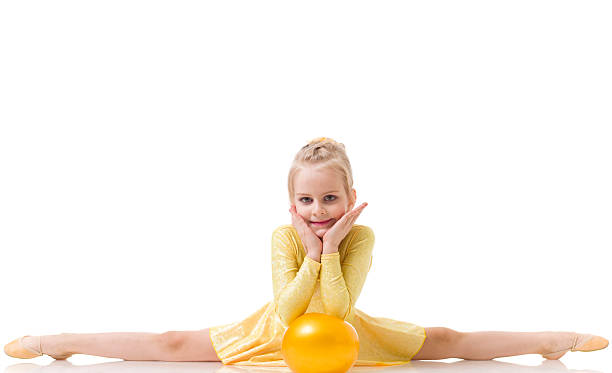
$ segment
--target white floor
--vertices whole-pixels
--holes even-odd
[[[475,361],[456,359],[449,359],[433,361],[414,361],[400,366],[380,367],[354,367],[349,371],[360,372],[367,372],[380,371],[399,373],[403,371],[414,372],[480,372],[484,373],[507,372],[517,373],[570,372],[597,373],[612,373],[612,353],[605,350],[588,353],[580,352],[570,352],[559,360],[549,361],[544,359],[539,355],[526,355],[496,359],[487,361]],[[76,355],[65,361],[56,361],[47,356],[37,358],[30,360],[21,360],[9,358],[2,359],[1,364],[4,373],[15,373],[36,372],[55,373],[66,372],[75,373],[79,372],[114,373],[180,373],[184,372],[213,373],[244,373],[248,371],[257,372],[290,372],[289,368],[241,367],[222,364],[218,362],[153,362],[127,361],[95,357],[84,355]]]

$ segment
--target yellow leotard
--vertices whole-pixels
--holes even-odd
[[[292,225],[282,225],[275,229],[272,235],[271,257],[274,298],[248,317],[238,322],[210,327],[210,337],[214,348],[222,364],[270,366],[286,366],[280,350],[284,331],[293,320],[305,313],[318,312],[336,316],[349,322],[357,331],[359,338],[359,354],[355,366],[366,365],[397,365],[407,363],[421,349],[426,337],[424,328],[414,324],[382,317],[372,317],[354,307],[372,264],[372,253],[375,239],[372,229],[367,226],[355,224],[340,244],[337,253],[322,254],[320,263],[308,257],[296,230]]]

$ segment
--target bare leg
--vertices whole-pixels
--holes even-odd
[[[494,358],[520,355],[527,354],[541,354],[549,352],[556,341],[570,341],[574,333],[560,332],[516,332],[494,331],[483,331],[479,332],[463,332],[457,340],[456,353],[458,358],[473,360],[489,360]]]
[[[110,332],[108,333],[97,333],[83,334],[66,333],[42,336],[42,348],[45,353],[52,351],[56,353],[64,353],[83,354],[128,360],[151,360],[155,361],[164,360],[171,358],[173,349],[159,333],[131,332]]]

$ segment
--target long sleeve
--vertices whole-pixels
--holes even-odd
[[[321,296],[326,313],[344,319],[349,315],[359,297],[371,265],[372,253],[375,239],[372,229],[366,226],[362,226],[354,232],[349,232],[346,238],[347,254],[341,266],[339,252],[321,255]]]
[[[297,253],[298,245],[294,238],[286,229],[279,227],[272,233],[272,248],[271,252],[273,289],[275,306],[275,310],[281,320],[286,328],[294,320],[305,312],[308,307],[315,290],[321,266],[320,263],[307,256],[304,258],[303,262],[298,271]]]

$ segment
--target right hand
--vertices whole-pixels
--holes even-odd
[[[296,229],[301,240],[306,249],[307,254],[312,254],[318,257],[321,255],[323,248],[323,243],[321,239],[317,236],[311,228],[306,222],[301,215],[298,214],[295,205],[292,204],[289,210],[292,216],[292,224]]]

